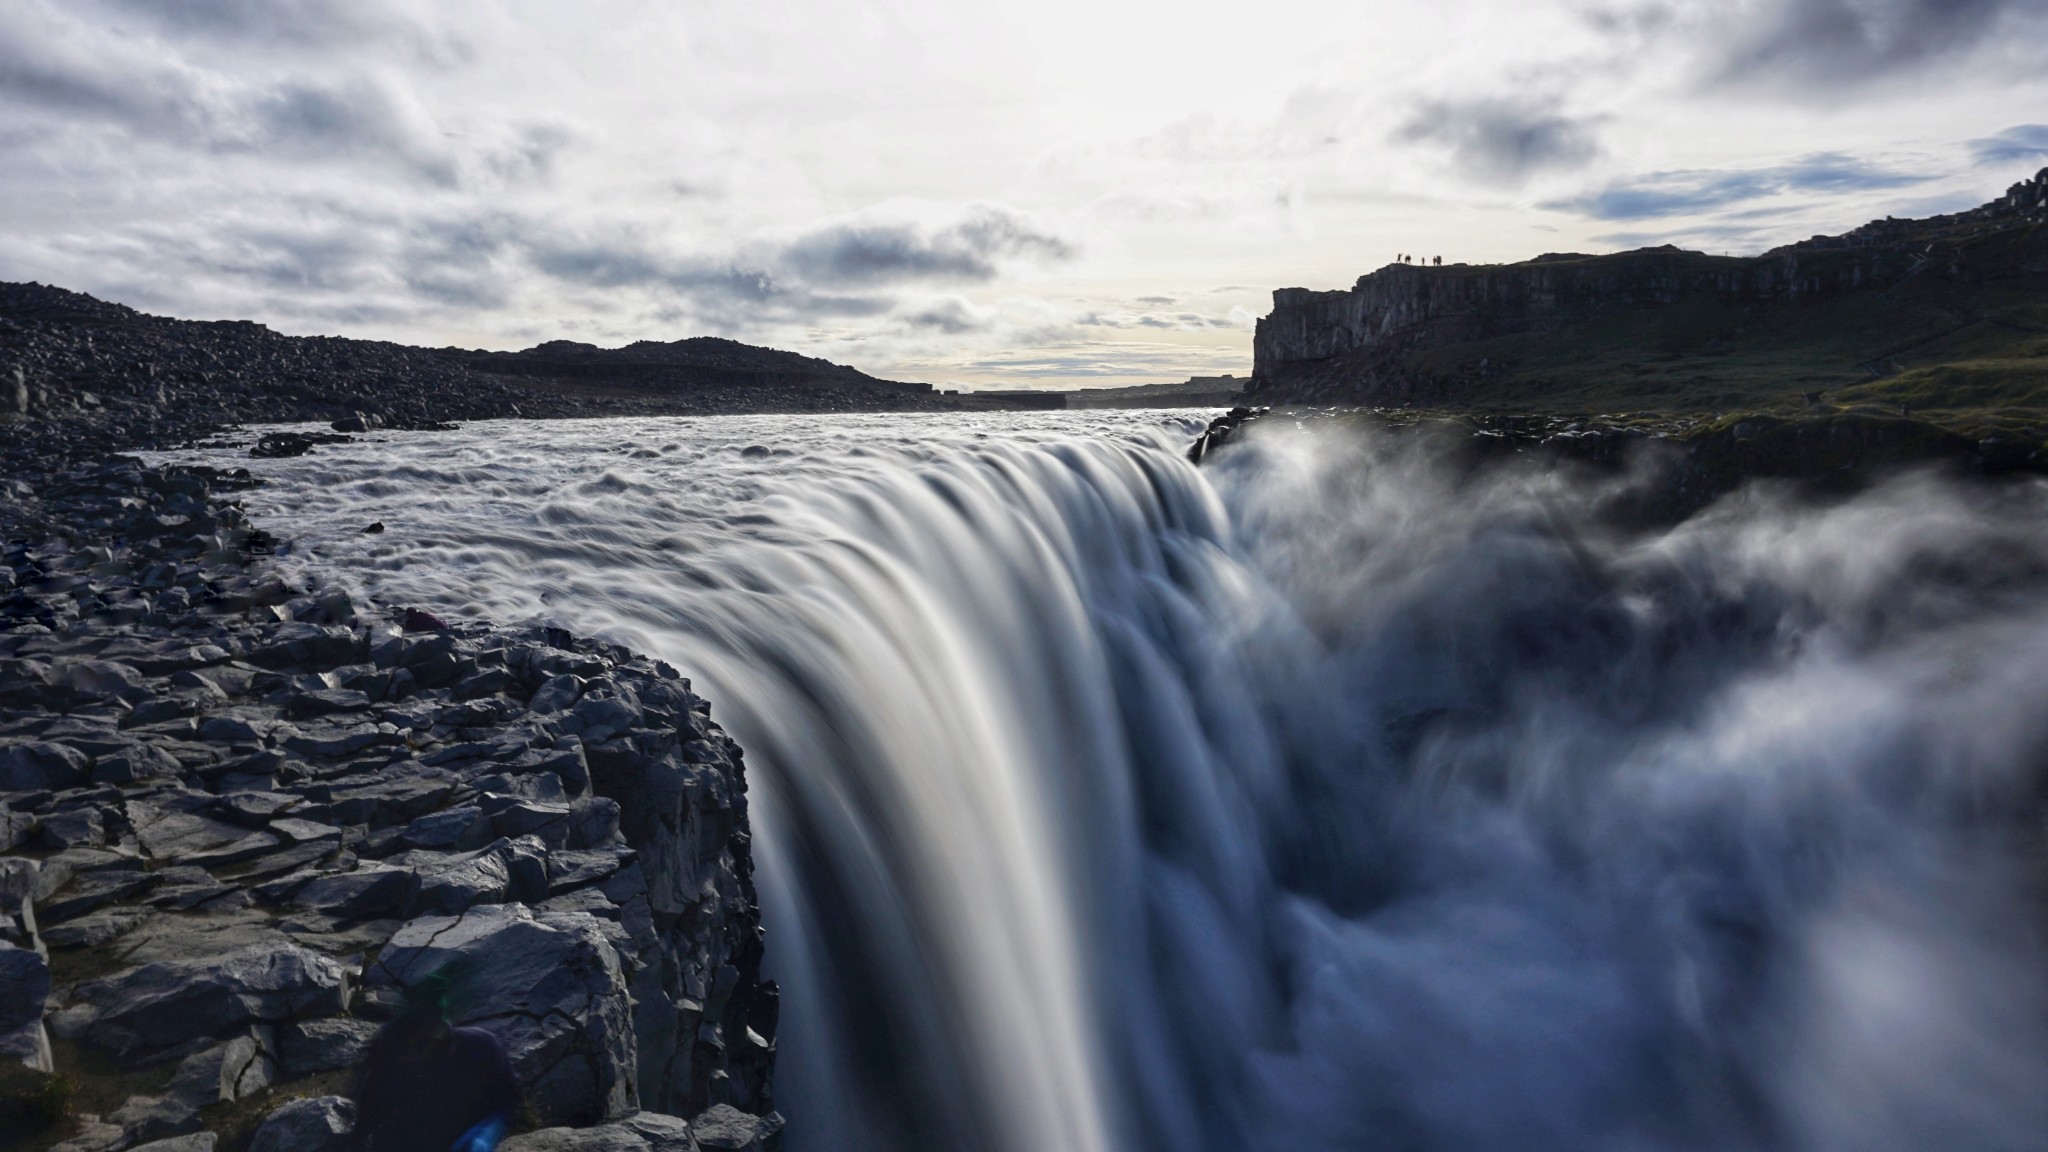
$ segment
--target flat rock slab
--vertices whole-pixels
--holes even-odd
[[[353,1130],[356,1117],[355,1102],[339,1096],[325,1096],[317,1098],[294,1100],[273,1111],[252,1137],[247,1152],[325,1152]]]
[[[405,988],[446,967],[455,975],[454,1014],[458,1023],[486,1028],[501,1038],[540,1121],[590,1124],[619,1118],[633,1111],[632,1081],[636,1052],[627,980],[605,922],[584,914],[538,914],[518,904],[475,907],[458,916],[427,916],[408,923],[391,939],[365,977],[368,984],[389,989]]]
[[[295,1022],[278,1028],[280,1059],[285,1077],[292,1078],[355,1067],[361,1064],[377,1031],[376,1024],[345,1017],[330,1018]]]
[[[784,1120],[775,1112],[764,1116],[748,1114],[726,1104],[717,1104],[701,1113],[689,1123],[699,1148],[708,1152],[772,1152],[780,1148]]]
[[[64,923],[42,929],[41,934],[47,945],[60,948],[97,947],[123,935],[147,921],[156,914],[153,908],[124,906],[103,909]]]
[[[624,1121],[588,1128],[555,1127],[542,1129],[507,1139],[500,1147],[502,1152],[697,1152],[697,1146],[692,1142],[689,1126],[681,1119],[650,1113],[640,1113]]]
[[[299,1017],[333,1015],[345,1010],[350,995],[346,973],[337,962],[292,943],[253,945],[216,957],[151,963],[110,978],[83,983],[75,991],[83,1007],[65,1010],[66,1030],[122,1060],[142,1059],[251,1022],[277,1022]]]
[[[187,858],[218,851],[243,840],[252,834],[250,829],[214,818],[133,800],[126,805],[127,817],[145,851],[154,858],[171,862],[186,863]]]

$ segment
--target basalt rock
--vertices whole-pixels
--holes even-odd
[[[1896,305],[1896,291],[1917,278],[1981,284],[2007,294],[2030,283],[2037,291],[2048,277],[2048,248],[2039,225],[2048,219],[2048,169],[1996,200],[1970,211],[1922,220],[1880,220],[1837,236],[1820,236],[1752,257],[1714,256],[1666,245],[1607,255],[1552,253],[1514,264],[1429,266],[1396,262],[1360,277],[1349,288],[1322,292],[1292,286],[1274,291],[1272,311],[1255,326],[1253,379],[1243,399],[1267,405],[1316,403],[1456,407],[1500,368],[1481,347],[1457,370],[1415,359],[1420,353],[1567,328],[1678,305],[1715,304],[1756,316],[1794,316],[1846,294],[1865,293]],[[1904,349],[1877,349],[1866,370],[1882,376],[1884,358]],[[1640,358],[1654,361],[1670,349],[1645,345]],[[1719,336],[1700,350],[1711,355]]]
[[[15,513],[0,573],[0,968],[16,999],[0,1005],[0,1053],[49,1067],[51,1032],[130,1068],[176,1068],[173,1084],[78,1125],[73,1152],[112,1152],[159,1138],[202,1145],[214,1106],[355,1068],[416,966],[460,959],[478,975],[470,1020],[505,1038],[540,1115],[555,1123],[605,1123],[652,1147],[681,1146],[682,1120],[718,1105],[771,1114],[776,991],[762,978],[741,756],[673,668],[554,628],[496,629],[437,615],[357,609],[339,589],[294,587],[266,568],[270,543],[233,503],[246,477],[115,462],[69,471]]]

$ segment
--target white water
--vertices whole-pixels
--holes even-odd
[[[1991,497],[1919,477],[1825,508],[1752,491],[1671,530],[1631,535],[1599,529],[1593,512],[1618,484],[1509,470],[1461,480],[1396,446],[1272,425],[1198,472],[1179,458],[1199,423],[1155,414],[1067,413],[955,419],[882,417],[488,424],[247,464],[273,482],[248,501],[261,522],[298,542],[290,562],[378,598],[507,621],[539,617],[624,640],[683,667],[748,753],[771,968],[786,988],[777,1091],[795,1149],[1182,1150],[1886,1150],[2039,1148],[2048,1125],[2048,971],[2042,945],[2040,786],[2048,729],[2048,499],[2038,487]]]

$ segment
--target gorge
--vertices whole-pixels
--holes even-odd
[[[1985,485],[1919,472],[1822,498],[1759,483],[1674,522],[1647,525],[1610,514],[1657,474],[1653,455],[1604,471],[1521,458],[1462,464],[1412,439],[1268,417],[1193,468],[1182,455],[1201,422],[1149,413],[484,423],[256,462],[250,513],[292,542],[280,570],[374,601],[603,635],[684,669],[746,751],[769,972],[783,986],[776,1090],[791,1149],[1723,1149],[2027,1148],[2040,1128],[2048,1068],[2037,916],[2048,542],[2038,482]],[[176,457],[222,464],[220,448]]]

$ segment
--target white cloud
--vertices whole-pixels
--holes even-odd
[[[491,0],[16,0],[0,28],[0,278],[47,280],[178,315],[257,318],[285,329],[505,347],[563,334],[610,341],[717,333],[849,360],[885,376],[988,382],[996,372],[1091,380],[1244,370],[1249,328],[1273,286],[1339,286],[1404,250],[1479,261],[1627,239],[1605,230],[1653,201],[1659,231],[1768,241],[1733,193],[1766,185],[1786,228],[1847,227],[1888,206],[1999,191],[2035,154],[2023,108],[2047,96],[2022,37],[2048,0],[1764,0],[1632,3],[1589,16],[1579,0],[1514,5],[1502,0],[1277,0],[1256,12],[1201,0],[1166,19],[1136,0],[1050,0],[1027,11],[926,0],[788,10],[719,0],[686,8],[654,0],[539,7]],[[1932,180],[1842,188],[1792,171],[1819,155]],[[1856,94],[1818,107],[1819,90]]]

